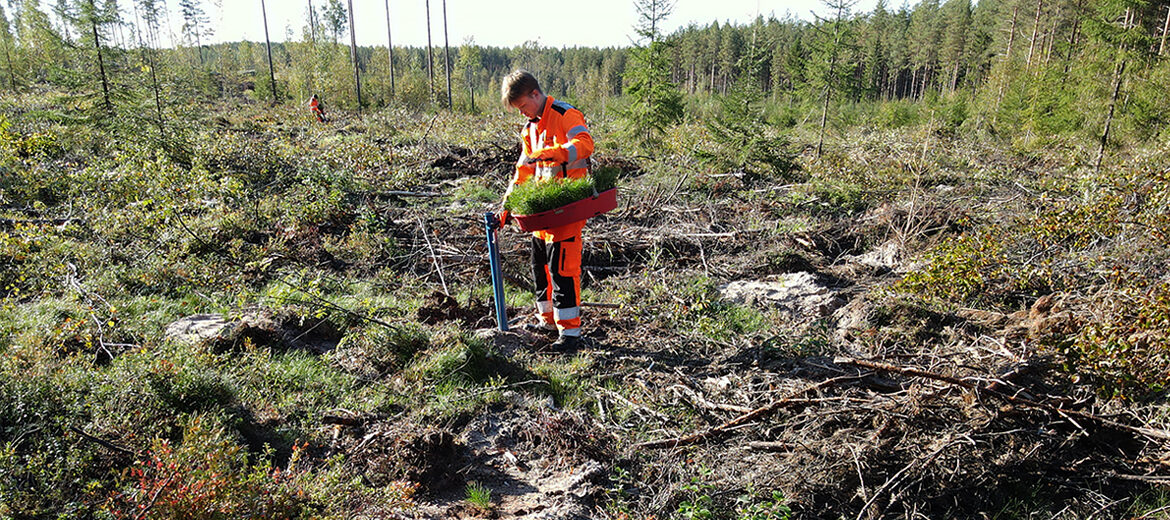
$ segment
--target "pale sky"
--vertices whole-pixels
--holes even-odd
[[[629,46],[637,13],[631,0],[587,0],[581,3],[498,0],[447,0],[448,36],[451,46],[458,46],[471,36],[478,45],[511,47],[532,39],[548,47],[590,47]],[[822,14],[828,11],[819,0],[678,0],[664,27],[666,35],[692,22],[705,26],[716,20],[749,23],[757,14],[782,18],[789,14],[808,21],[812,11]],[[214,41],[264,41],[259,0],[215,0],[203,2],[215,31]],[[393,42],[395,46],[424,46],[426,42],[425,0],[389,0]],[[305,24],[309,0],[266,0],[270,35],[273,41],[285,41],[288,29],[297,40]],[[352,0],[355,17],[356,35],[359,45],[385,45],[387,36],[385,0]],[[432,43],[443,45],[442,0],[430,0]],[[169,0],[172,30],[178,35],[183,21],[177,11],[178,0]],[[877,0],[861,0],[854,8],[854,13],[869,12]],[[120,0],[125,12],[134,17],[129,0]],[[311,0],[319,14],[326,0]]]

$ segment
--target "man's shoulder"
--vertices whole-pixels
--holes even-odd
[[[551,106],[552,109],[562,116],[571,110],[574,110],[580,112],[577,108],[568,103],[561,100],[554,100]]]

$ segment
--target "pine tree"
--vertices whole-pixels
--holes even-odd
[[[188,42],[192,42],[197,46],[200,66],[205,66],[205,60],[202,40],[209,24],[209,21],[198,0],[179,0],[180,12],[184,21],[182,28],[183,33],[188,38]]]
[[[385,0],[386,23],[387,29],[388,72],[389,80],[389,98],[393,99],[395,95],[395,83],[394,60],[394,50],[391,29],[391,24],[389,0]]]
[[[269,89],[271,90],[273,106],[278,103],[277,85],[275,80],[274,69],[269,31],[266,5],[265,0],[261,0],[262,21],[264,30],[266,54],[269,73]]]
[[[325,24],[325,28],[329,33],[334,46],[338,45],[338,40],[348,27],[347,16],[347,10],[341,0],[329,0],[326,6],[322,13],[322,17]]]
[[[466,86],[469,98],[469,108],[471,112],[476,112],[475,101],[475,89],[477,85],[480,72],[483,68],[481,51],[478,45],[476,45],[473,38],[469,37],[459,49],[459,54],[454,69],[457,79],[461,80]]]
[[[945,33],[942,38],[941,63],[944,69],[950,71],[947,87],[952,92],[958,88],[959,80],[967,65],[967,40],[970,29],[972,12],[970,0],[948,0],[943,6],[942,11],[943,22]]]
[[[910,34],[913,51],[911,56],[912,62],[912,84],[911,96],[922,100],[936,72],[943,25],[938,0],[923,0],[914,9],[911,16]]]
[[[354,23],[354,17],[352,0],[347,0],[348,4],[348,16],[351,54],[350,52],[353,72],[357,111],[360,113],[362,109],[361,83],[359,57],[357,50]]]
[[[729,85],[737,76],[738,71],[736,69],[742,53],[744,44],[743,36],[738,28],[730,27],[729,30],[724,31],[718,58],[721,74],[720,84],[722,93],[726,94],[728,90]]]

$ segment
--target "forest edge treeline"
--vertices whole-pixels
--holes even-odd
[[[331,0],[307,3],[299,35],[286,28],[285,42],[272,42],[271,50],[278,102],[299,102],[316,91],[334,108],[357,109],[356,77],[361,84],[362,104],[371,108],[396,103],[420,106],[451,104],[458,111],[481,110],[492,103],[475,103],[475,97],[493,99],[500,78],[513,68],[528,68],[544,81],[546,89],[588,108],[591,114],[623,113],[637,79],[638,49],[657,45],[655,62],[686,103],[680,117],[707,118],[720,110],[710,99],[729,94],[736,84],[751,83],[763,93],[757,106],[769,124],[784,128],[825,119],[830,127],[867,123],[893,127],[934,118],[947,128],[971,128],[1027,138],[1078,135],[1093,143],[1142,141],[1164,133],[1170,114],[1164,88],[1170,81],[1166,40],[1170,25],[1170,3],[1123,0],[933,0],[892,8],[883,0],[870,12],[853,13],[854,1],[830,0],[825,3],[829,18],[762,17],[743,24],[717,20],[664,34],[661,28],[669,19],[670,2],[637,1],[645,23],[632,47],[549,49],[532,40],[511,48],[476,45],[472,37],[456,47],[423,48],[395,46],[392,57],[383,46],[346,47],[350,10],[339,0]],[[48,84],[101,95],[101,105],[151,104],[161,121],[166,101],[249,96],[261,102],[273,98],[264,42],[204,43],[215,34],[199,0],[181,0],[173,7],[160,0],[135,0],[130,11],[113,0],[60,0],[45,6],[38,0],[10,0],[0,26],[3,86],[17,91]],[[392,4],[357,6],[388,19],[387,41],[392,43],[392,25],[415,22],[395,19]],[[180,46],[163,48],[163,32]],[[448,13],[442,5],[443,38]]]

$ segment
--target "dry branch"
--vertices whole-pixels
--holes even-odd
[[[136,455],[137,453],[130,449],[118,445],[114,443],[89,434],[75,426],[70,426],[69,429],[86,440],[97,444],[109,450],[129,455]]]
[[[769,404],[742,415],[723,424],[709,429],[686,436],[639,443],[634,445],[634,448],[649,449],[672,448],[694,444],[711,437],[724,434],[737,427],[764,417],[798,401],[799,396],[830,386],[844,380],[857,378],[850,376],[830,379],[807,386]]]
[[[1100,425],[1137,434],[1152,440],[1163,441],[1170,441],[1170,431],[1145,427],[1135,427],[1082,411],[1070,410],[1020,397],[1010,395],[986,386],[981,386],[962,379],[908,367],[901,367],[885,363],[841,357],[833,359],[835,364],[849,365],[876,370],[941,381],[976,392],[993,396],[1013,404],[1042,410],[1072,418],[1081,418]]]

